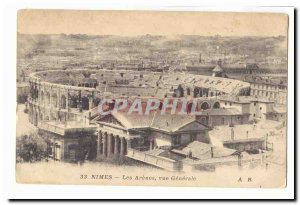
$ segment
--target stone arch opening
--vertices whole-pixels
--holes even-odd
[[[48,92],[47,91],[46,96],[47,105],[50,105],[50,93]]]
[[[41,121],[44,120],[43,115],[41,112],[39,116]]]
[[[45,92],[41,91],[41,103],[44,103],[44,93]]]
[[[88,97],[82,97],[82,109],[85,110],[89,110],[89,101]]]
[[[99,99],[101,98],[94,98],[92,102],[93,102],[93,107],[97,107],[99,104],[101,100]]]
[[[207,102],[203,102],[201,105],[201,110],[205,110],[209,109],[209,104]]]
[[[77,108],[78,102],[78,96],[76,95],[69,95],[69,107],[72,108]]]
[[[213,109],[219,109],[220,107],[220,103],[219,102],[215,102],[213,105]]]
[[[179,97],[183,97],[184,95],[184,90],[180,84],[176,90],[176,96]]]
[[[66,109],[66,97],[67,96],[63,95],[61,97],[61,106],[60,104],[61,109]]]
[[[200,89],[199,88],[195,88],[194,91],[194,97],[200,97]]]
[[[52,103],[54,107],[57,107],[58,106],[58,102],[57,95],[55,92],[52,96]]]
[[[191,113],[193,104],[194,103],[190,102],[188,103],[187,104],[186,109],[187,113]]]
[[[57,113],[50,112],[52,113],[50,113],[51,116],[51,120],[56,121],[57,119]]]
[[[190,88],[187,88],[187,94],[188,96],[192,93],[191,92]]]

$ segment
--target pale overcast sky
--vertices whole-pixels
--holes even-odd
[[[61,33],[70,34],[114,35],[132,36],[149,34],[154,35],[175,35],[179,34],[194,35],[203,35],[207,36],[212,35],[235,36],[276,36],[280,35],[287,36],[288,16],[284,14],[268,13],[222,13],[200,12],[164,12],[142,11],[93,11],[59,10],[20,10],[18,13],[18,32],[30,34],[57,34]]]

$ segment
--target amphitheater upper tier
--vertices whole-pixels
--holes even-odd
[[[242,95],[249,90],[250,84],[239,80],[207,76],[182,73],[167,73],[115,70],[54,70],[37,72],[30,75],[30,82],[61,87],[72,90],[87,90],[99,92],[103,92],[125,96],[148,96],[165,97],[178,94],[180,98],[183,95],[193,95],[197,97],[228,94],[233,95]]]

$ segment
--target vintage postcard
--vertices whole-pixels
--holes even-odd
[[[17,21],[17,65],[16,179],[17,183],[32,184],[75,184],[147,186],[222,187],[285,188],[287,183],[286,176],[287,166],[287,138],[287,125],[288,63],[288,38],[289,16],[284,13],[260,12],[210,12],[188,11],[113,11],[73,10],[19,10]]]

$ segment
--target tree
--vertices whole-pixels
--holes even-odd
[[[21,104],[24,104],[27,100],[27,94],[19,94],[17,97],[17,102]]]
[[[16,161],[19,162],[33,162],[40,161],[46,157],[47,148],[47,144],[45,140],[36,134],[30,134],[28,135],[24,135],[20,137],[17,138]]]

